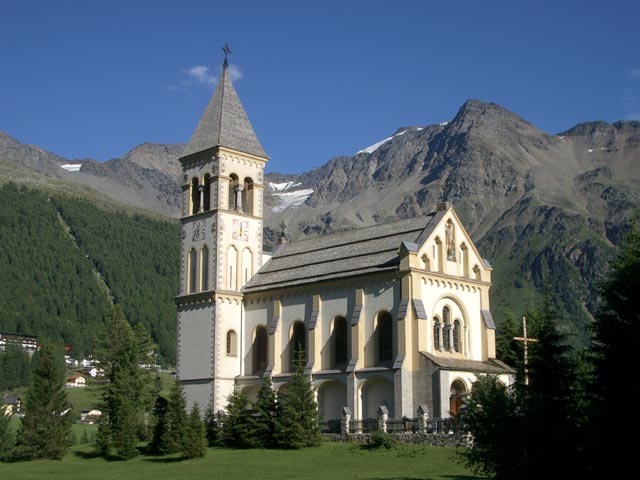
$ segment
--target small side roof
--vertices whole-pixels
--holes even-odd
[[[498,359],[490,358],[484,361],[444,357],[439,357],[429,353],[421,351],[420,353],[442,370],[469,371],[481,373],[498,374],[511,374],[516,373],[514,369]]]

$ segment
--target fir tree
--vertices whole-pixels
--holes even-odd
[[[146,432],[145,421],[145,413],[151,408],[150,385],[150,375],[146,370],[139,368],[139,363],[150,363],[151,341],[141,325],[131,328],[120,307],[114,306],[107,316],[99,358],[108,368],[108,381],[104,384],[101,397],[101,408],[103,415],[100,423],[96,442],[99,450],[103,455],[114,455],[119,458],[128,459],[138,455],[137,444]]]
[[[527,470],[528,478],[542,478],[557,475],[572,476],[578,467],[578,442],[575,397],[575,362],[566,336],[558,331],[558,316],[547,293],[542,309],[529,314],[532,327],[532,336],[538,340],[530,345],[529,374],[529,386],[521,387],[525,407],[526,423],[525,430],[527,438]]]
[[[186,402],[180,382],[177,378],[172,386],[167,406],[165,417],[165,431],[160,443],[160,452],[164,454],[176,453],[181,451],[185,434],[185,428],[187,424]]]
[[[167,431],[167,418],[166,418],[168,402],[163,396],[157,396],[153,409],[153,417],[154,419],[152,435],[152,439],[149,445],[149,450],[151,454],[158,455],[164,454],[162,446],[163,439]]]
[[[256,402],[254,406],[254,435],[258,445],[264,447],[275,447],[275,437],[279,415],[278,403],[272,385],[271,376],[266,376],[258,393]]]
[[[637,217],[632,223],[617,259],[612,263],[609,275],[601,287],[602,307],[596,318],[592,351],[593,361],[593,381],[590,387],[590,396],[593,400],[586,462],[593,468],[592,475],[603,477],[608,476],[631,477],[640,475],[640,467],[634,459],[639,445],[637,437],[640,426],[640,419],[631,409],[621,410],[640,394],[640,372],[637,367],[637,353],[640,342],[640,303],[636,297],[640,291],[640,231]]]
[[[467,427],[473,436],[473,446],[460,452],[467,466],[477,473],[497,479],[510,479],[522,477],[526,458],[525,453],[525,439],[523,434],[524,418],[519,398],[515,389],[507,387],[495,376],[489,375],[482,375],[474,383],[467,404],[464,420]]]
[[[252,417],[252,412],[248,407],[248,397],[237,389],[228,397],[228,402],[225,416],[223,422],[223,436],[225,445],[234,448],[252,448],[257,446],[256,438],[254,434],[255,427],[255,423]]]
[[[220,445],[222,438],[222,424],[221,419],[219,414],[213,412],[212,408],[208,407],[206,411],[204,420],[206,436],[209,447]]]
[[[44,342],[42,349],[34,358],[31,384],[26,395],[24,409],[25,413],[18,435],[15,458],[27,460],[41,458],[58,460],[63,458],[71,443],[71,423],[69,413],[71,408],[67,398],[64,384],[65,370],[62,348],[48,342]]]
[[[195,403],[191,411],[184,429],[181,448],[182,455],[186,458],[197,458],[202,457],[206,454],[207,441],[205,433],[204,423],[201,418],[198,404]]]
[[[280,407],[280,415],[275,436],[276,444],[282,448],[288,448],[295,449],[318,445],[321,440],[318,423],[318,412],[311,384],[304,372],[305,365],[303,352],[298,351],[296,355],[295,371],[290,382],[284,391],[279,395],[278,400]]]
[[[5,415],[3,411],[0,408],[0,461],[3,461],[9,458],[10,454],[15,446],[15,436],[10,424],[11,419],[11,415]]]

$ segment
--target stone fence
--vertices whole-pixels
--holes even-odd
[[[338,441],[354,441],[368,443],[372,435],[379,432],[390,434],[398,442],[408,444],[422,444],[440,446],[468,446],[472,439],[458,418],[430,418],[426,405],[419,405],[416,418],[390,418],[387,406],[378,407],[377,418],[373,418],[358,420],[351,420],[351,410],[347,407],[343,407],[340,419],[331,420],[319,423],[321,430],[327,439]]]

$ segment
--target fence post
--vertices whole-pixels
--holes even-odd
[[[350,433],[350,426],[351,412],[348,407],[343,407],[341,415],[341,435],[343,439],[348,438]]]
[[[377,412],[378,416],[378,430],[384,433],[387,433],[387,423],[389,415],[389,411],[387,407],[380,405]]]
[[[428,408],[426,404],[420,404],[417,410],[418,418],[418,432],[422,434],[426,434],[428,430],[428,425],[429,413]]]

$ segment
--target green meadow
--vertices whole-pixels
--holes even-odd
[[[275,450],[238,450],[210,447],[205,458],[192,460],[183,460],[177,456],[163,457],[140,456],[130,461],[111,461],[95,456],[88,445],[74,447],[62,461],[38,461],[0,464],[0,474],[3,479],[19,480],[26,479],[69,480],[80,479],[103,480],[132,478],[138,480],[177,479],[181,480],[200,479],[337,479],[372,479],[423,480],[432,479],[465,480],[480,479],[460,464],[456,457],[456,450],[451,448],[414,446],[399,446],[393,449],[367,450],[355,444],[343,443],[325,443],[319,447],[293,451]]]

